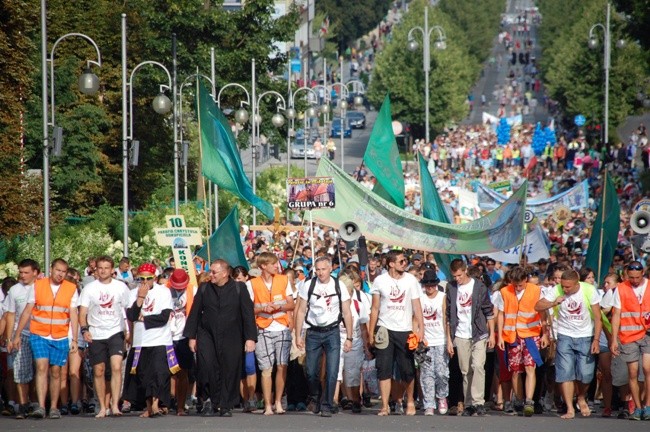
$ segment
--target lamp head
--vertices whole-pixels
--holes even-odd
[[[598,39],[597,39],[594,37],[590,37],[588,43],[588,47],[591,49],[597,49],[599,45]]]
[[[308,118],[314,118],[318,117],[318,112],[316,108],[312,106],[311,106],[307,109],[306,114]]]
[[[363,105],[364,100],[363,96],[358,95],[354,97],[354,104],[357,106],[359,106]]]
[[[277,128],[279,128],[283,126],[285,121],[284,117],[279,113],[277,113],[273,115],[271,120],[273,125]]]
[[[79,90],[83,93],[89,95],[93,95],[98,91],[99,87],[99,79],[95,74],[91,72],[90,68],[86,68],[83,73],[79,78],[78,82]]]
[[[436,49],[441,50],[445,50],[446,48],[446,42],[444,39],[440,39],[436,41],[434,45]]]
[[[324,103],[320,108],[321,113],[326,114],[328,114],[330,111],[330,106],[326,103]]]
[[[417,41],[413,39],[410,39],[407,44],[407,49],[410,51],[415,51],[418,49],[419,45]]]
[[[286,117],[290,120],[292,120],[296,118],[297,114],[295,109],[293,108],[288,108],[286,111]]]
[[[247,111],[243,108],[239,108],[235,113],[235,119],[236,123],[242,124],[247,122],[249,119],[249,115]]]
[[[159,114],[166,114],[171,110],[172,106],[171,100],[164,94],[160,92],[153,100],[152,105],[155,112]]]
[[[343,110],[347,110],[348,108],[348,102],[346,100],[342,99],[340,102],[340,108]]]

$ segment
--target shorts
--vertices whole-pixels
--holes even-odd
[[[194,353],[190,350],[189,345],[189,339],[187,338],[180,339],[182,340],[173,341],[173,345],[175,353],[178,363],[179,367],[184,370],[191,370],[194,365]]]
[[[620,355],[623,360],[627,363],[637,362],[641,359],[641,355],[650,354],[650,336],[646,335],[644,337],[636,341],[625,344],[620,344]]]
[[[28,384],[33,380],[34,374],[33,355],[30,340],[30,336],[28,335],[21,334],[20,338],[21,340],[21,349],[11,354],[14,373],[14,382],[17,384]]]
[[[399,379],[405,382],[409,382],[413,380],[415,376],[414,356],[412,351],[408,350],[407,345],[407,339],[410,333],[409,331],[403,332],[388,330],[389,338],[388,346],[383,349],[376,349],[376,360],[377,376],[380,381],[393,378],[393,365],[394,363],[399,374]]]
[[[255,352],[246,352],[245,355],[244,360],[242,364],[242,371],[241,378],[243,379],[249,376],[257,374],[256,363]]]
[[[6,351],[2,351],[1,353],[0,351],[0,379],[4,380],[7,376],[8,366],[7,362],[8,358],[8,354]]]
[[[516,345],[508,344],[507,347],[508,369],[513,373],[525,373],[525,367],[537,367],[536,363],[529,351],[524,339],[517,337],[515,341]],[[533,340],[539,352],[540,348],[540,336],[534,336]]]
[[[258,331],[258,341],[256,345],[255,352],[259,369],[263,371],[271,368],[275,365],[288,365],[291,346],[291,333],[289,329],[278,331],[266,331],[260,328]]]
[[[97,340],[93,339],[92,343],[89,344],[88,353],[91,366],[94,366],[103,363],[107,365],[107,369],[110,369],[110,357],[117,356],[123,357],[125,351],[124,340],[124,333],[120,331],[106,339]]]
[[[561,334],[558,334],[555,363],[556,369],[556,382],[560,383],[576,380],[588,385],[593,379],[595,372],[595,356],[591,354],[591,345],[593,338],[592,336],[575,338]]]
[[[612,381],[612,385],[619,387],[625,385],[629,383],[629,374],[628,365],[623,359],[621,355],[612,358],[611,367]],[[639,364],[637,380],[640,382],[644,382],[645,380],[643,369]]]
[[[508,365],[506,360],[505,351],[501,350],[497,347],[497,351],[498,371],[499,383],[511,382],[512,378],[512,372],[508,369]]]
[[[339,363],[339,368],[338,381],[343,381],[346,387],[359,387],[361,382],[361,368],[365,357],[363,345],[361,345],[354,347],[347,353],[342,351],[343,343],[341,345],[341,359]]]
[[[62,367],[66,365],[70,348],[68,338],[57,340],[51,340],[31,333],[30,338],[30,342],[34,360],[44,359],[48,359],[51,366],[57,366]]]

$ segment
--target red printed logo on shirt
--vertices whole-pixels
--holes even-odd
[[[461,307],[466,308],[468,308],[472,306],[472,298],[471,293],[467,292],[465,293],[460,293],[459,297],[458,298],[458,303]]]
[[[155,303],[155,299],[150,299],[148,296],[144,301],[142,309],[143,312],[153,312]]]
[[[582,303],[575,300],[570,300],[566,305],[568,313],[572,315],[581,315],[582,313]]]
[[[423,315],[424,319],[429,320],[435,321],[437,318],[437,311],[431,306],[425,306],[423,309]]]
[[[108,293],[100,293],[99,300],[99,306],[102,308],[112,308],[114,299],[114,297],[109,295]]]
[[[395,303],[399,303],[403,301],[405,297],[406,291],[402,293],[398,287],[397,286],[393,286],[390,291],[389,295],[389,299],[390,301]]]

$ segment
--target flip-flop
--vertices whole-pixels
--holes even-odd
[[[376,415],[381,416],[389,416],[390,414],[388,410],[382,409],[378,412],[378,414]]]
[[[114,417],[122,417],[123,415],[124,414],[120,411],[119,410],[115,411],[112,411],[111,416]]]
[[[182,412],[177,412],[177,416],[188,416],[188,413],[185,411],[180,411]]]
[[[158,411],[153,413],[148,417],[151,418],[155,418],[160,417],[164,414],[160,411]]]

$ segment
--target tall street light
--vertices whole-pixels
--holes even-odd
[[[437,25],[429,28],[428,15],[428,6],[424,7],[424,28],[417,26],[410,29],[408,35],[408,41],[407,48],[411,51],[417,50],[419,46],[418,42],[414,39],[414,34],[419,31],[423,39],[423,69],[425,76],[425,135],[426,141],[428,144],[430,135],[429,118],[429,84],[430,62],[430,38],[433,31],[436,31],[438,37],[434,45],[436,49],[442,50],[446,48],[446,36],[443,28]]]
[[[179,136],[178,144],[181,149],[181,165],[183,168],[184,203],[187,204],[188,198],[188,172],[187,168],[188,164],[189,142],[184,141],[183,114],[183,91],[185,87],[195,82],[194,79],[198,80],[198,79],[202,78],[208,81],[212,85],[213,81],[206,76],[198,73],[189,76],[183,81],[178,90],[179,104],[178,106]]]
[[[286,116],[291,122],[289,131],[295,130],[295,120],[298,115],[295,106],[296,98],[300,92],[304,92],[308,95],[311,94],[314,99],[312,100],[317,100],[317,95],[311,87],[303,86],[290,93],[289,94],[289,107],[286,111]],[[304,145],[303,155],[304,159],[304,168],[305,176],[307,176],[307,147],[309,139],[308,126],[310,120],[318,116],[318,112],[316,108],[310,105],[302,115],[304,123],[303,129]],[[288,159],[287,162],[287,174],[289,177],[290,171],[291,147],[291,141],[289,137],[287,144]]]
[[[60,42],[69,37],[79,37],[84,39],[94,46],[97,56],[97,61],[87,60],[87,67],[78,80],[79,89],[83,94],[94,95],[99,90],[99,78],[89,70],[92,63],[101,68],[101,56],[98,46],[93,39],[84,34],[78,33],[69,33],[59,37],[53,45],[48,58],[47,43],[47,17],[46,0],[41,0],[41,45],[42,85],[42,115],[43,137],[43,190],[44,212],[44,261],[43,266],[45,274],[49,277],[50,259],[50,197],[49,160],[52,147],[49,141],[49,128],[53,127],[55,152],[61,149],[63,132],[61,127],[56,126],[55,115],[54,58],[56,48]],[[48,92],[48,76],[49,80],[49,95]]]
[[[164,70],[168,78],[168,85],[161,84],[159,93],[153,100],[152,105],[155,112],[159,114],[167,114],[172,108],[172,101],[164,94],[164,90],[170,90],[172,87],[172,80],[171,75],[168,69],[160,63],[155,61],[144,61],[138,64],[132,71],[127,82],[127,58],[126,35],[126,14],[122,14],[122,111],[123,115],[122,130],[123,170],[123,256],[128,257],[128,245],[129,241],[128,232],[128,180],[129,158],[129,140],[132,146],[132,151],[137,153],[139,145],[138,141],[133,139],[133,78],[137,70],[146,65],[156,66]],[[133,165],[137,164],[137,160],[134,156]]]
[[[287,105],[283,96],[278,92],[271,90],[262,93],[256,97],[256,78],[255,61],[253,58],[252,63],[252,85],[251,100],[253,103],[252,109],[253,115],[253,121],[251,122],[252,130],[252,169],[252,181],[253,193],[256,193],[256,158],[257,144],[260,140],[260,127],[262,122],[262,118],[260,114],[260,103],[265,97],[271,95],[276,96],[276,113],[272,116],[271,120],[274,127],[279,128],[284,125],[285,119],[280,111],[286,111]],[[257,225],[256,215],[257,209],[253,206],[253,225]]]
[[[598,23],[592,26],[589,31],[588,47],[592,49],[598,49],[599,43],[595,33],[596,28],[598,27],[603,31],[604,37],[604,60],[603,65],[605,76],[604,107],[604,145],[608,144],[608,130],[609,120],[608,116],[609,106],[609,74],[611,63],[611,38],[610,27],[611,5],[607,2],[606,17],[606,24]],[[617,42],[617,48],[623,48],[626,42],[622,39]]]
[[[332,89],[336,86],[340,86],[339,108],[340,112],[341,130],[341,167],[345,172],[345,148],[344,143],[345,125],[347,120],[346,113],[348,106],[348,100],[350,92],[350,86],[358,91],[354,98],[354,107],[360,107],[363,103],[363,97],[358,93],[365,94],[365,86],[361,81],[355,80],[350,80],[344,85],[342,81],[332,84]],[[343,62],[343,55],[340,58],[340,68],[341,72],[340,77],[342,80]]]

